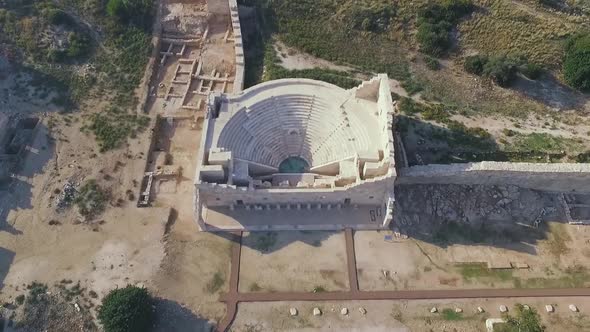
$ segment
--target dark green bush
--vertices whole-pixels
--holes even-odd
[[[106,10],[109,16],[115,18],[124,23],[129,23],[139,27],[148,28],[151,21],[153,6],[153,1],[149,0],[109,0],[106,6]]]
[[[419,25],[416,37],[420,44],[420,49],[421,51],[434,56],[442,56],[450,48],[451,44],[450,30],[452,29],[452,25],[446,21],[442,21],[437,23],[431,23],[425,22]]]
[[[98,318],[104,328],[105,332],[144,332],[150,330],[154,317],[154,313],[152,307],[153,301],[151,297],[148,293],[147,289],[129,285],[124,288],[112,290],[103,300],[98,313]]]
[[[484,66],[483,70],[483,74],[488,77],[492,79],[495,83],[502,87],[508,87],[513,81],[516,78],[517,68],[512,60],[504,56],[498,57],[492,57],[488,59]]]
[[[540,65],[533,63],[526,63],[520,66],[519,66],[518,70],[525,76],[530,79],[535,80],[539,78],[542,74],[543,73],[543,69]]]
[[[69,44],[66,53],[68,57],[73,58],[77,58],[83,56],[87,54],[90,48],[90,43],[89,39],[85,36],[81,34],[73,32],[69,34],[68,39]]]
[[[568,84],[577,89],[584,91],[590,91],[590,34],[586,34],[584,35],[579,35],[571,38],[567,41],[565,58],[563,66],[564,70],[564,77]]]
[[[483,74],[484,68],[488,60],[488,58],[484,56],[480,55],[473,55],[475,56],[470,56],[465,59],[464,65],[464,69],[469,73],[474,74],[479,76]]]

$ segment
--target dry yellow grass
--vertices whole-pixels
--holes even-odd
[[[461,44],[464,48],[471,49],[490,54],[500,54],[525,55],[531,61],[555,68],[560,64],[563,56],[563,41],[570,35],[583,28],[584,24],[582,18],[555,12],[551,12],[531,2],[498,0],[477,0],[476,2],[481,9],[474,13],[471,19],[465,21],[458,27],[461,34]]]

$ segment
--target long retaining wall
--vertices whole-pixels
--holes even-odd
[[[242,91],[244,87],[245,63],[245,59],[242,35],[237,0],[229,0],[230,17],[233,30],[235,49],[236,62],[235,65],[235,73],[233,93],[237,93]]]
[[[562,163],[550,164],[528,163],[494,162],[479,162],[474,163],[441,165],[437,164],[402,168],[396,180],[396,185],[407,184],[455,184],[514,185],[537,190],[567,192],[590,192],[590,164]]]

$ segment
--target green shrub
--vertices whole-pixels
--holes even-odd
[[[516,132],[510,129],[505,128],[505,129],[502,130],[503,134],[508,137],[511,137],[517,134]]]
[[[484,56],[480,55],[473,55],[475,56],[470,56],[466,58],[464,64],[464,68],[466,72],[480,76],[483,74],[484,68],[488,60],[488,58]]]
[[[153,301],[148,293],[147,289],[129,285],[124,288],[112,290],[103,300],[98,313],[98,318],[104,328],[105,332],[142,332],[150,330],[154,317],[154,313],[152,307]]]
[[[425,110],[425,106],[415,102],[413,99],[405,97],[401,97],[401,98],[398,103],[398,107],[401,113],[405,114],[406,115],[414,115],[419,113]]]
[[[23,304],[25,300],[25,295],[23,294],[18,295],[15,299],[15,300],[17,304],[17,305],[21,305]]]
[[[543,72],[543,68],[539,65],[534,63],[528,63],[521,65],[518,69],[523,75],[532,80],[536,80],[537,79],[541,76]]]
[[[103,212],[106,207],[106,205],[108,198],[108,192],[104,190],[97,184],[95,180],[89,180],[82,186],[77,195],[74,201],[78,207],[78,209],[81,215],[87,218],[91,218]]]
[[[68,57],[73,58],[77,58],[83,56],[87,54],[90,48],[90,43],[89,39],[85,36],[74,32],[69,34],[68,39],[69,44],[66,53]]]
[[[424,56],[424,61],[427,67],[428,68],[432,70],[439,70],[440,68],[440,64],[438,60],[436,58],[428,56]]]
[[[151,20],[153,7],[153,1],[149,0],[108,0],[106,7],[107,14],[111,17],[119,20],[124,23],[129,23],[139,27],[148,28]]]
[[[545,327],[541,324],[541,320],[539,315],[534,308],[527,308],[525,309],[523,305],[517,303],[515,310],[515,316],[505,315],[506,324],[501,324],[498,328],[494,328],[494,331],[503,332],[515,332],[519,331],[534,332],[541,332],[545,331]]]
[[[491,57],[485,64],[483,70],[483,74],[488,77],[492,79],[495,83],[502,87],[506,87],[510,85],[516,77],[517,69],[513,62],[508,58],[504,56],[499,57]]]
[[[583,35],[580,35],[570,38],[566,46],[566,52],[563,66],[565,79],[568,84],[577,89],[584,91],[590,91],[590,34]]]
[[[446,21],[442,21],[437,23],[430,23],[426,22],[419,25],[416,37],[420,45],[420,49],[421,51],[434,56],[442,56],[450,47],[452,43],[451,42],[450,32],[452,25]]]

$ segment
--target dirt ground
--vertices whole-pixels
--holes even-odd
[[[240,292],[261,291],[310,291],[323,289],[327,291],[338,290],[345,290],[349,288],[347,271],[344,232],[320,232],[286,231],[284,232],[256,233],[245,234],[243,238],[240,278]]]
[[[507,305],[510,313],[516,303],[527,304],[538,311],[547,330],[582,331],[590,328],[590,320],[586,313],[590,308],[590,300],[583,298],[544,299],[524,298],[517,301],[508,299],[443,301],[354,301],[342,303],[334,302],[250,303],[240,304],[237,317],[231,329],[235,332],[257,331],[261,332],[266,331],[362,331],[453,331],[462,332],[485,331],[485,319],[502,317],[498,306]],[[445,309],[455,310],[460,307],[463,311],[456,320],[447,320],[441,312]],[[544,308],[546,304],[552,304],[556,308],[554,313],[547,313]],[[322,310],[322,316],[312,316],[312,310],[316,307]],[[569,304],[575,304],[581,312],[573,313],[568,308]],[[292,318],[288,312],[291,307],[298,309],[298,315]],[[340,315],[343,307],[348,308],[348,315]],[[485,309],[484,313],[477,313],[478,305]],[[430,313],[431,307],[436,307],[439,313]],[[358,309],[362,307],[366,310],[366,314],[362,315]]]

